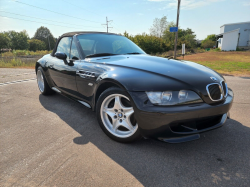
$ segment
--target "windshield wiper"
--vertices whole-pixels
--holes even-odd
[[[136,52],[133,52],[129,53],[125,53],[128,54],[144,54],[142,53]]]
[[[108,56],[118,55],[119,54],[107,53],[99,53],[95,54],[88,55],[84,58],[95,57]]]

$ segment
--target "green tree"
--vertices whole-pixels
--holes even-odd
[[[32,39],[28,41],[29,43],[29,50],[32,51],[42,50],[46,50],[46,45],[43,41],[36,39]]]
[[[185,42],[185,47],[188,49],[192,49],[196,47],[197,43],[196,42],[196,36],[192,30],[192,29],[189,28],[185,29],[181,29],[179,26],[178,33],[178,37],[177,48],[180,49]],[[168,25],[168,26],[164,32],[163,37],[162,37],[165,41],[167,45],[171,47],[172,50],[174,47],[175,38],[175,34],[174,32],[170,32],[170,27],[175,27],[176,24],[174,22],[170,22]]]
[[[145,33],[140,34],[133,36],[129,35],[126,31],[124,34],[124,35],[136,44],[148,54],[153,53],[165,52],[165,51],[169,50],[169,47],[168,47],[163,39],[155,36],[149,35]]]
[[[29,44],[28,41],[29,37],[26,30],[24,30],[20,32],[12,31],[10,31],[6,32],[6,33],[10,39],[11,40],[10,44],[10,48],[16,50],[24,50],[29,48]]]
[[[1,32],[0,35],[0,51],[2,49],[6,49],[4,48],[8,49],[10,47],[10,43],[11,41],[7,33],[5,32]]]
[[[202,40],[202,45],[200,45],[204,48],[213,48],[214,45],[215,47],[216,43],[217,42],[210,40],[204,40],[203,42]]]
[[[161,38],[164,32],[168,26],[167,18],[168,17],[164,16],[161,18],[155,18],[153,22],[153,24],[150,29],[150,34],[157,37]]]
[[[54,47],[56,43],[56,41],[49,29],[45,27],[41,26],[42,27],[38,28],[33,38],[33,39],[37,39],[43,41],[45,43],[47,51],[48,50],[52,50]]]
[[[170,49],[174,49],[175,35],[175,33],[174,32],[170,32],[170,27],[174,27],[177,25],[173,22],[170,22],[165,30],[163,34],[163,37],[162,37],[166,43],[170,48]]]
[[[214,34],[210,35],[209,34],[205,40],[217,41],[216,40],[216,35]]]
[[[214,34],[210,35],[208,35],[207,38],[206,38],[201,42],[201,46],[204,48],[211,48],[216,45],[216,35]]]

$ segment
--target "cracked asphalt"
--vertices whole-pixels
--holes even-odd
[[[94,113],[89,109],[58,94],[46,97],[40,94],[35,80],[18,83],[0,85],[0,186],[75,186],[193,186],[234,186],[250,186],[250,96],[250,78],[225,76],[229,87],[233,89],[235,96],[234,103],[230,113],[231,117],[222,128],[202,134],[200,140],[179,144],[169,144],[147,139],[143,139],[133,144],[124,144],[118,143],[108,138],[99,127]],[[31,79],[35,77],[34,70],[30,69],[0,69],[0,79],[2,83],[25,79]]]

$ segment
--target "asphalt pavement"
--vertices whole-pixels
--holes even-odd
[[[50,96],[44,96],[40,94],[35,80],[31,80],[35,74],[21,75],[30,80],[23,82],[14,82],[21,77],[15,75],[35,72],[34,70],[0,69],[0,78],[2,85],[0,85],[0,186],[58,186],[62,187],[93,186],[190,186],[234,186],[250,186],[250,78],[225,76],[228,86],[233,89],[235,96],[234,103],[230,113],[231,117],[222,128],[202,134],[200,140],[178,144],[169,144],[147,139],[143,139],[132,144],[121,144],[110,139],[103,133],[98,124],[94,112],[80,104],[72,101],[58,94]],[[7,82],[13,82],[12,84],[3,84]]]

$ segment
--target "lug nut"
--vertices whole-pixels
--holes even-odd
[[[123,112],[123,109],[121,109],[121,112]]]
[[[124,115],[124,118],[126,118],[126,115]]]
[[[122,121],[122,119],[120,119],[120,124]]]
[[[116,109],[113,111],[118,112],[118,110]]]
[[[116,119],[117,117],[115,114],[114,118]]]

